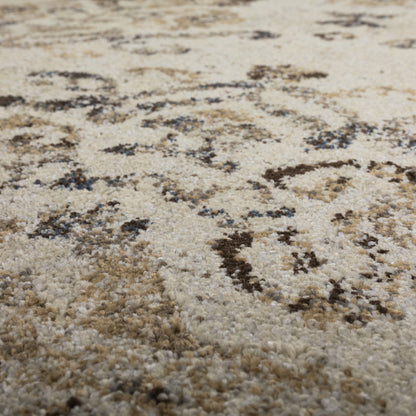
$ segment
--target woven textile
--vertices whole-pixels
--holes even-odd
[[[416,402],[416,193],[416,1],[395,0],[0,0],[0,413],[4,415],[179,415],[278,415],[309,416],[344,415],[415,415]]]

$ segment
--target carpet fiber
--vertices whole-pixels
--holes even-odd
[[[414,415],[416,404],[416,211],[416,2],[409,0],[24,0],[0,0],[0,411],[1,415],[301,415]]]

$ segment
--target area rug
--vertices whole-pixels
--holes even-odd
[[[416,2],[402,0],[0,0],[0,414],[5,415],[304,415],[415,415],[416,402],[416,156]]]

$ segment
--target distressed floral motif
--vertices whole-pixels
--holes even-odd
[[[370,0],[326,1],[312,5],[303,1],[243,0],[88,0],[69,3],[62,0],[19,1],[0,4],[0,187],[0,413],[6,415],[197,415],[333,415],[378,414],[411,416],[414,408],[416,261],[416,95],[414,74],[416,9],[411,1]]]

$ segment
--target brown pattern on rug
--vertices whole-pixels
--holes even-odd
[[[323,1],[312,5],[299,0],[146,0],[24,1],[4,1],[0,6],[0,190],[0,413],[6,415],[316,415],[381,414],[411,416],[415,407],[415,389],[416,203],[416,119],[414,3],[410,1],[371,0]]]

